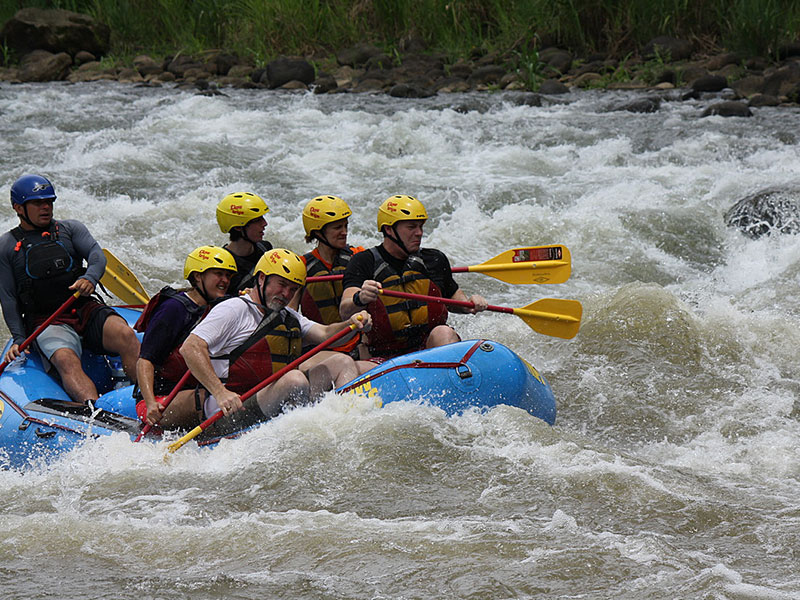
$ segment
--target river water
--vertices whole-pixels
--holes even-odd
[[[0,198],[25,171],[46,174],[57,187],[56,217],[83,219],[98,240],[133,269],[149,292],[180,282],[183,259],[194,246],[225,241],[214,220],[214,206],[229,191],[253,191],[269,203],[267,238],[274,244],[305,252],[299,211],[307,200],[322,193],[345,197],[352,209],[350,241],[374,246],[376,205],[393,193],[417,195],[430,213],[424,245],[441,248],[459,265],[477,264],[511,247],[562,243],[573,252],[573,277],[561,286],[511,286],[478,274],[458,275],[462,287],[498,305],[520,307],[544,297],[579,299],[584,305],[583,329],[572,341],[537,335],[515,316],[493,313],[451,318],[464,339],[484,337],[504,343],[533,363],[552,384],[559,409],[554,428],[509,407],[448,418],[435,407],[396,402],[381,410],[330,394],[318,405],[291,411],[253,433],[209,451],[188,444],[165,463],[163,445],[131,443],[120,436],[94,441],[56,461],[24,472],[0,471],[0,596],[6,599],[204,599],[651,598],[800,599],[800,427],[798,355],[800,236],[778,236],[752,240],[725,226],[722,215],[739,198],[767,187],[793,184],[798,180],[800,112],[797,108],[760,108],[751,119],[698,118],[710,101],[667,102],[653,115],[607,110],[628,95],[585,92],[539,107],[517,105],[514,95],[453,95],[413,101],[366,95],[315,95],[226,90],[223,97],[102,83],[0,86]],[[1,227],[15,224],[6,203]]]

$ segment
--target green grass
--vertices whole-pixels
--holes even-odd
[[[421,37],[429,47],[455,57],[468,55],[472,49],[499,50],[519,57],[528,78],[537,78],[535,52],[544,45],[555,44],[582,54],[600,52],[619,57],[638,51],[649,39],[658,35],[671,35],[701,42],[706,47],[717,47],[752,55],[774,55],[781,44],[795,40],[800,29],[800,2],[794,0],[560,0],[51,0],[7,1],[0,3],[0,21],[5,22],[22,5],[66,9],[89,14],[107,23],[112,29],[112,53],[125,56],[143,52],[160,55],[178,52],[193,53],[213,47],[252,57],[261,62],[281,54],[316,55],[333,53],[337,49],[361,42],[374,43],[391,53],[398,48],[402,39],[412,34]]]

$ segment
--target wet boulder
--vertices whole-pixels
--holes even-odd
[[[56,54],[43,50],[35,50],[25,55],[21,62],[18,74],[20,81],[27,82],[35,82],[56,81],[66,79],[73,61],[69,54],[63,52]]]
[[[571,53],[566,50],[554,47],[544,48],[539,54],[538,58],[540,62],[545,64],[553,71],[560,74],[566,74],[570,69],[573,62],[573,57]]]
[[[282,86],[292,81],[299,81],[306,85],[312,84],[316,77],[314,68],[310,63],[303,59],[281,57],[270,62],[266,65],[266,69],[261,79],[261,83],[266,84],[271,90]]]
[[[542,82],[540,86],[538,91],[542,94],[553,95],[564,94],[569,92],[569,88],[564,84],[558,81],[549,79]]]
[[[718,102],[706,108],[701,115],[701,117],[713,116],[732,117],[752,117],[752,113],[747,104],[735,101],[724,101],[722,102]]]
[[[718,92],[728,87],[728,82],[725,76],[708,74],[700,77],[694,80],[691,85],[692,90],[699,92]]]
[[[648,113],[657,112],[660,108],[662,99],[657,96],[647,96],[639,98],[611,107],[609,111],[625,111],[637,113]]]
[[[497,84],[506,73],[506,70],[502,67],[498,65],[485,65],[474,70],[467,80],[472,86],[481,85],[488,85]]]
[[[725,213],[724,218],[726,225],[737,228],[750,237],[754,239],[774,233],[793,234],[800,232],[800,185],[796,188],[778,189],[765,189],[742,199],[737,202]]]
[[[355,68],[364,66],[368,62],[370,58],[384,54],[381,49],[369,44],[359,44],[354,46],[343,49],[336,53],[336,58],[339,65],[348,66]]]
[[[646,59],[658,57],[665,61],[679,61],[688,59],[691,57],[693,49],[691,42],[687,40],[675,38],[667,36],[659,36],[649,41],[642,50],[642,54]]]
[[[19,56],[23,56],[35,50],[45,50],[57,55],[63,52],[73,56],[83,50],[98,56],[106,54],[109,48],[110,30],[108,26],[95,20],[89,16],[65,10],[57,9],[23,8],[5,23],[0,33],[0,42]]]

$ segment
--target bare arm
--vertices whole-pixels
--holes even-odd
[[[189,334],[179,350],[192,374],[199,383],[214,396],[223,414],[228,414],[233,411],[241,409],[242,405],[239,395],[227,389],[214,371],[211,361],[207,343],[201,338],[194,334]]]
[[[343,320],[347,320],[355,314],[363,310],[369,304],[377,299],[382,287],[381,283],[373,280],[365,280],[361,287],[362,288],[350,287],[343,291],[342,299],[340,305],[340,315]],[[355,296],[358,292],[358,303],[355,302]]]
[[[155,398],[154,391],[154,380],[155,368],[152,362],[146,359],[139,358],[136,364],[137,382],[147,409],[146,420],[147,424],[154,425],[161,419],[162,409]]]
[[[371,317],[368,312],[364,310],[360,310],[345,321],[328,325],[324,325],[317,323],[312,326],[304,338],[304,341],[316,345],[321,343],[342,330],[354,324],[356,325],[352,335],[343,337],[341,341],[345,341],[349,339],[359,330],[369,331],[371,327]]]
[[[467,314],[474,314],[478,312],[486,310],[488,303],[482,296],[476,294],[469,297],[460,289],[459,289],[453,294],[452,299],[461,301],[472,302],[475,306],[472,308],[448,305],[448,310],[451,312],[457,312]]]

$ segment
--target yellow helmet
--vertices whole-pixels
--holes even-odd
[[[195,272],[200,273],[212,268],[224,269],[236,272],[237,268],[234,257],[224,248],[212,246],[201,246],[190,252],[186,259],[184,267],[184,278],[188,279],[191,273]]]
[[[317,196],[307,203],[302,212],[302,220],[306,235],[310,235],[313,231],[322,229],[325,225],[348,217],[353,213],[345,201],[338,197],[330,195]]]
[[[396,222],[406,220],[427,220],[428,216],[425,208],[421,202],[415,198],[407,195],[395,195],[390,197],[381,204],[378,210],[377,221],[378,231],[382,233],[382,228],[386,225],[393,226]]]
[[[216,209],[216,217],[220,228],[223,233],[228,233],[232,227],[244,226],[250,221],[259,217],[269,212],[269,208],[261,197],[249,192],[240,192],[226,195],[219,203]]]
[[[260,258],[255,267],[254,274],[263,273],[268,276],[271,275],[278,275],[301,286],[305,284],[306,276],[306,265],[298,255],[288,250],[280,248],[275,248],[268,251]]]

